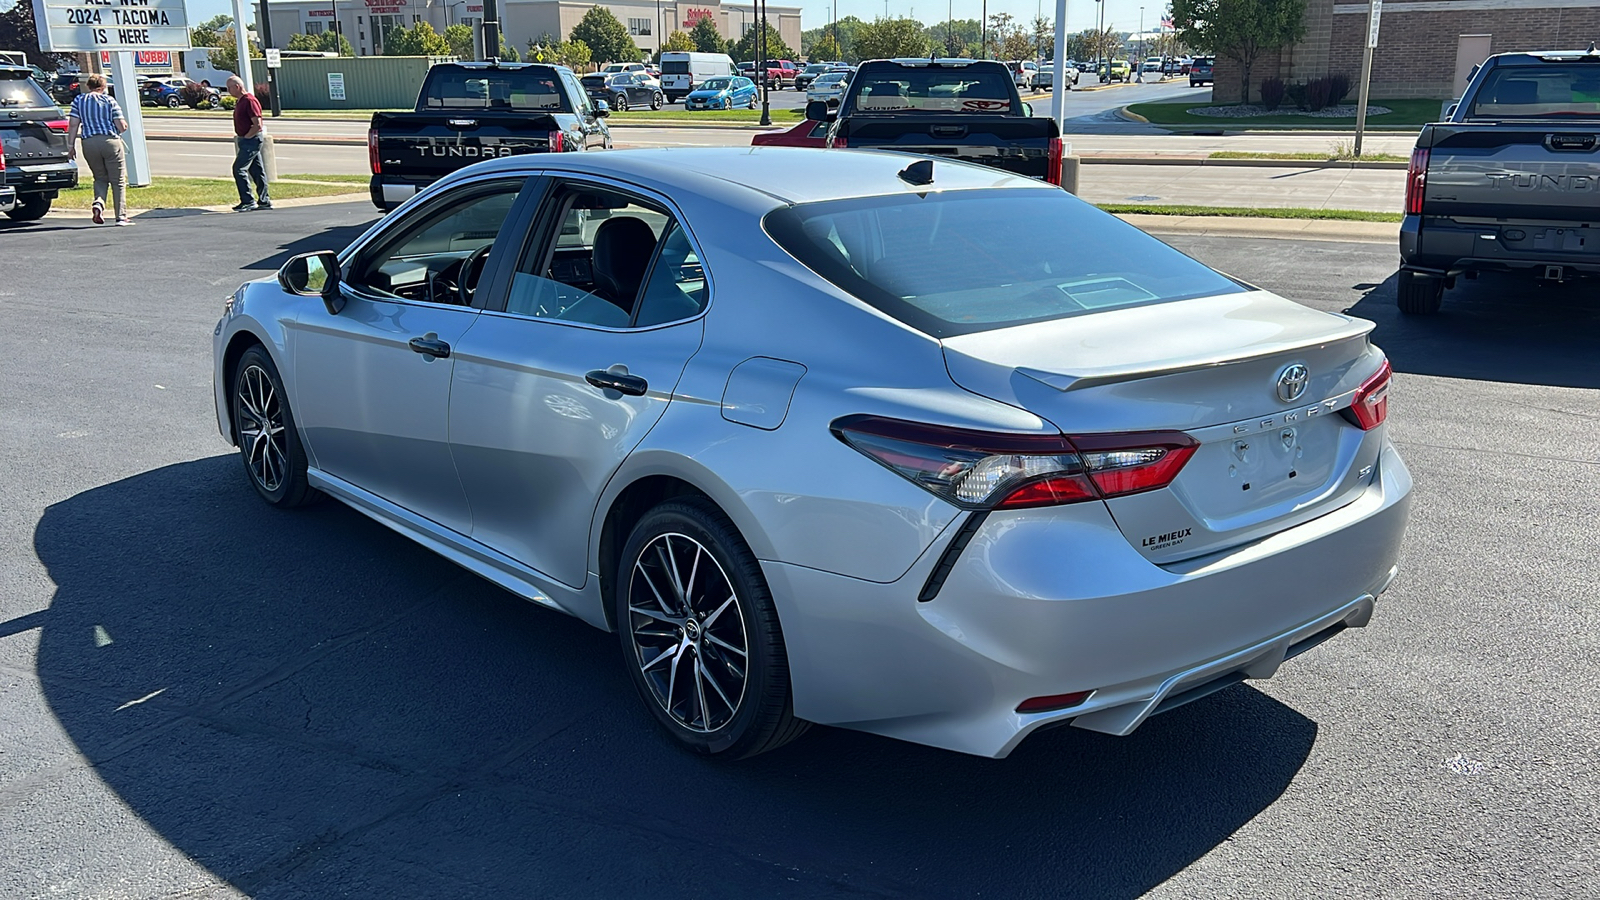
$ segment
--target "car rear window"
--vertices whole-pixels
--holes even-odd
[[[662,74],[690,74],[690,68],[688,60],[664,60],[661,67]]]
[[[1600,118],[1600,62],[1574,62],[1558,64],[1547,63],[1533,66],[1505,66],[1492,69],[1475,95],[1469,117],[1500,118]]]
[[[998,66],[997,67],[878,67],[858,73],[854,97],[854,108],[860,112],[881,113],[932,111],[946,112],[1005,113],[1010,112],[1013,87],[1010,73]]]
[[[1244,291],[1248,288],[1057,188],[1040,188],[898,195],[803,204],[775,210],[764,219],[766,230],[787,252],[839,288],[916,329],[940,338],[1117,309]]]
[[[56,105],[55,101],[42,89],[36,83],[26,71],[0,73],[0,107],[13,109],[24,108],[52,107]]]
[[[512,69],[447,70],[436,67],[425,86],[424,105],[429,108],[493,108],[547,112],[556,111],[571,112],[571,107],[554,71],[542,68]]]

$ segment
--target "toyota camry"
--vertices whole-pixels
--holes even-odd
[[[728,148],[511,157],[467,167],[422,192],[342,251],[304,254],[233,294],[214,334],[216,415],[256,493],[278,508],[331,496],[512,592],[617,634],[621,660],[652,716],[686,748],[736,758],[774,749],[820,722],[1001,758],[1036,729],[1057,724],[1126,736],[1151,716],[1252,678],[1368,619],[1395,573],[1412,481],[1386,430],[1391,369],[1364,320],[1313,310],[1215,271],[1053,186],[964,163],[875,152]]]

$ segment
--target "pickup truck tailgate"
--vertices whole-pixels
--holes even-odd
[[[375,114],[371,125],[377,141],[377,162],[384,168],[394,166],[407,177],[435,180],[479,160],[531,153],[548,152],[552,147],[552,133],[560,128],[552,117],[544,115],[478,117],[470,113],[437,113],[403,112]]]
[[[1423,215],[1481,219],[1508,219],[1600,223],[1600,127],[1564,123],[1545,126],[1514,126],[1434,125],[1424,189]],[[1590,241],[1595,252],[1600,254],[1600,235]]]
[[[918,115],[914,118],[889,115],[879,117],[859,113],[849,117],[841,135],[849,148],[892,150],[928,156],[950,157],[1005,170],[1016,174],[1043,179],[1047,172],[1050,139],[1058,136],[1053,120],[1030,117],[983,115],[967,113],[945,116]]]

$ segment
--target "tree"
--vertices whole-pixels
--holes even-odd
[[[661,48],[662,52],[691,52],[696,50],[696,44],[689,34],[680,30],[674,30],[669,35]]]
[[[1054,37],[1055,31],[1051,18],[1039,15],[1032,20],[1033,39],[1035,48],[1035,55],[1040,59],[1054,59]]]
[[[563,65],[578,71],[586,69],[592,61],[592,51],[583,41],[556,41],[552,35],[545,33],[538,39],[528,39],[528,51],[525,57],[527,61]]]
[[[215,68],[226,71],[238,72],[237,41],[234,29],[231,25],[226,27],[219,37],[220,43],[211,55],[211,61]],[[247,41],[250,57],[254,59],[263,57],[263,52],[254,41]]]
[[[1002,59],[1011,60],[1028,60],[1033,58],[1035,54],[1035,38],[1019,29],[1015,29],[1004,35],[1000,43],[999,52]]]
[[[637,61],[640,57],[639,49],[625,27],[608,8],[596,5],[590,8],[570,33],[569,40],[584,43],[591,51],[593,59],[603,63]]]
[[[384,43],[384,54],[395,56],[443,56],[450,55],[450,47],[447,41],[435,31],[429,22],[421,21],[406,29],[397,29],[390,33]]]
[[[922,26],[914,20],[905,18],[881,19],[862,25],[855,35],[854,50],[861,60],[927,56],[931,44]]]
[[[693,42],[695,51],[705,53],[722,53],[727,52],[728,44],[720,35],[712,18],[708,16],[698,19],[689,34]]]
[[[1171,14],[1179,39],[1194,49],[1237,60],[1241,68],[1241,102],[1249,102],[1252,71],[1255,61],[1263,54],[1299,40],[1303,36],[1305,0],[1172,0]]]
[[[466,60],[475,59],[475,41],[472,27],[465,24],[455,24],[447,27],[442,34],[450,49],[450,55]]]
[[[500,34],[500,51],[497,58],[503,61],[515,62],[520,61],[521,57],[519,53],[516,49],[505,42],[504,33]]]
[[[354,51],[350,44],[342,35],[329,29],[315,35],[305,34],[297,34],[290,37],[285,49],[294,51],[335,52],[341,55],[354,56]]]
[[[762,27],[751,27],[745,34],[728,52],[738,60],[757,60],[760,54],[758,42]],[[782,59],[793,59],[797,54],[782,40],[775,27],[766,22],[765,29],[767,35],[765,52],[767,60]]]
[[[192,28],[190,37],[192,47],[222,47],[221,38],[223,31],[231,27],[233,22],[232,18],[226,15],[218,15]]]
[[[824,33],[812,42],[805,54],[807,59],[814,61],[839,61],[843,59],[844,53],[842,47],[832,34]]]

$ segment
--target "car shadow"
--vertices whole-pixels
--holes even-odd
[[[841,730],[817,729],[796,744],[743,763],[703,760],[668,744],[631,689],[614,636],[511,596],[335,502],[289,512],[265,508],[228,455],[164,467],[81,493],[48,508],[35,529],[35,547],[57,589],[50,607],[15,628],[39,626],[38,674],[51,710],[102,781],[175,848],[251,896],[329,896],[348,888],[363,896],[811,896],[839,894],[1137,897],[1194,863],[1279,798],[1305,762],[1318,733],[1313,721],[1244,685],[1155,718],[1127,739],[1062,728],[1034,735],[1005,761],[979,759]]]
[[[1486,272],[1474,280],[1459,278],[1455,288],[1446,291],[1441,312],[1432,316],[1406,316],[1396,307],[1397,274],[1379,284],[1355,285],[1366,293],[1347,313],[1377,322],[1372,340],[1384,349],[1396,371],[1454,378],[1581,388],[1600,388],[1600,365],[1596,364],[1596,347],[1600,347],[1600,280],[1579,281],[1560,285],[1541,284],[1523,276]]]
[[[296,239],[279,247],[278,252],[242,266],[243,270],[263,270],[276,271],[290,258],[299,254],[327,250],[340,251],[366,232],[379,217],[374,213],[373,217],[357,224],[329,226],[311,235]]]

